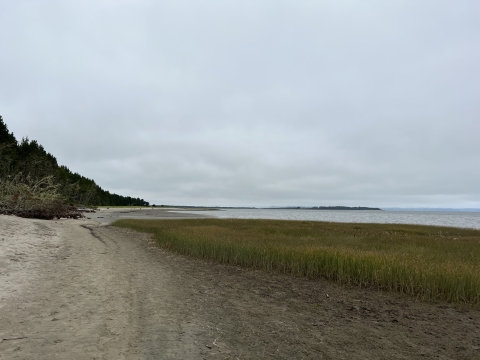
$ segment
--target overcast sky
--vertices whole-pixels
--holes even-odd
[[[37,140],[65,166],[96,181],[102,188],[124,195],[139,197],[156,204],[255,206],[286,205],[319,205],[433,207],[480,207],[480,4],[479,0],[345,1],[218,0],[132,1],[111,0],[79,1],[0,0],[0,114],[18,139],[25,136]]]

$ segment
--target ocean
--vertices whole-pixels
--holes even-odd
[[[334,222],[365,223],[381,223],[404,224],[432,225],[463,228],[480,229],[480,212],[465,212],[457,211],[453,212],[443,211],[399,211],[385,210],[381,211],[369,210],[313,210],[291,209],[220,209],[209,211],[201,211],[201,214],[219,218],[250,219],[267,219],[321,221]],[[200,212],[194,210],[182,211],[183,212],[198,214]]]

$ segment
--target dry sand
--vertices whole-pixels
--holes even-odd
[[[446,304],[427,304],[402,296],[339,286],[325,281],[311,281],[214,264],[169,253],[157,248],[147,235],[108,226],[109,221],[122,216],[135,217],[179,218],[185,215],[158,210],[105,209],[93,214],[85,214],[91,219],[46,221],[0,216],[0,359],[343,359],[480,359],[480,311]]]

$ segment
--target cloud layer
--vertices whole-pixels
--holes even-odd
[[[36,1],[0,2],[0,113],[16,136],[36,139],[62,163],[111,191],[141,197],[156,204],[223,205],[303,205],[428,206],[480,207],[480,66],[480,25],[478,18],[480,7],[477,1],[366,1],[362,2],[344,1],[112,1]]]

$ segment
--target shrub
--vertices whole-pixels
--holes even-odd
[[[59,191],[59,185],[54,182],[53,176],[47,176],[38,180],[19,174],[0,179],[0,214],[11,214],[23,217],[32,218],[48,219],[59,218],[78,218],[83,216],[75,207],[66,205],[63,197]]]

